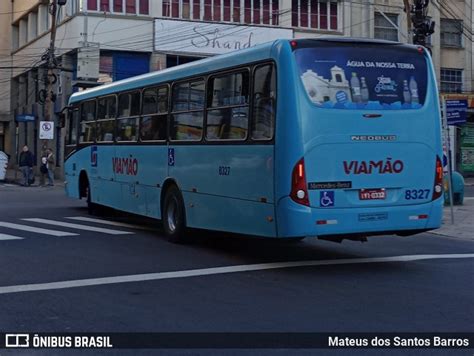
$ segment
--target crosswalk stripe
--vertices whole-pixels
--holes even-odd
[[[47,229],[41,228],[25,225],[5,222],[0,222],[0,227],[4,227],[12,229],[20,230],[25,231],[54,236],[60,237],[65,236],[73,236],[78,235],[75,233],[67,232]]]
[[[24,238],[12,235],[0,233],[0,241],[9,240],[20,240]]]
[[[66,219],[70,219],[72,220],[88,222],[102,224],[110,225],[128,228],[135,229],[152,231],[156,229],[149,227],[130,224],[116,221],[112,221],[108,220],[91,218],[87,217],[79,216],[75,216],[77,217],[66,217]]]
[[[129,232],[109,229],[102,228],[85,225],[77,224],[53,220],[38,218],[25,218],[24,221],[34,222],[39,223],[52,225],[81,230],[97,232],[107,234],[114,235],[133,234],[133,232]]]

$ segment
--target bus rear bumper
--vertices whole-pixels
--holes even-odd
[[[390,234],[409,235],[441,227],[443,208],[443,199],[441,198],[436,201],[422,204],[386,207],[363,208],[320,208],[308,207],[297,204],[288,197],[280,200],[277,209],[278,237],[314,236],[349,235],[365,236]]]

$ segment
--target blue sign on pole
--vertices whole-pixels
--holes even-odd
[[[15,120],[17,122],[33,122],[37,119],[36,118],[34,115],[26,114],[22,114],[20,115],[16,115]]]
[[[447,125],[455,125],[462,124],[466,123],[467,111],[468,104],[467,100],[446,100],[446,105]]]

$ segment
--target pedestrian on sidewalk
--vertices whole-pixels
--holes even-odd
[[[47,166],[48,184],[49,186],[53,186],[54,184],[54,177],[55,159],[54,154],[50,148],[48,148],[47,151]]]
[[[46,186],[46,178],[48,175],[47,163],[48,149],[46,146],[43,146],[43,148],[41,154],[40,176],[40,186]]]
[[[23,186],[29,186],[32,178],[32,169],[34,161],[34,159],[33,155],[29,150],[27,145],[24,145],[24,146],[20,155],[19,159],[19,163],[20,171],[22,172],[23,180]]]

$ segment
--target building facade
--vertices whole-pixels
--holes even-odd
[[[64,155],[64,135],[59,114],[74,91],[147,72],[158,70],[213,55],[251,46],[277,38],[300,38],[327,35],[376,38],[408,42],[409,37],[402,0],[369,0],[365,2],[334,0],[70,0],[60,8],[57,16],[56,51],[57,65],[54,89],[56,96],[54,104],[55,118],[54,139],[46,142],[38,139],[41,121],[45,115],[44,100],[46,84],[49,80],[45,66],[45,55],[49,44],[52,19],[47,0],[14,0],[0,2],[0,48],[2,95],[0,99],[0,149],[11,155],[10,166],[15,166],[18,148],[27,143],[38,158],[44,143],[54,149],[58,158],[57,174],[61,174]],[[468,95],[473,89],[472,28],[472,1],[440,1],[430,2],[429,15],[438,25],[429,42],[442,93]],[[26,115],[35,119],[31,122],[25,122],[20,119]],[[458,139],[458,132],[453,132],[453,140]]]

